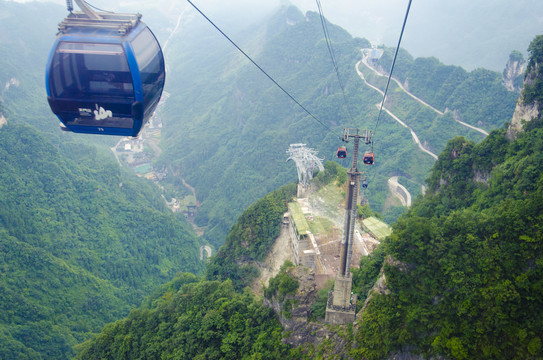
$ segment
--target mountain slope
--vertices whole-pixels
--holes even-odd
[[[386,358],[396,353],[409,352],[427,357],[499,359],[534,359],[543,357],[543,324],[540,320],[543,316],[543,256],[541,224],[543,220],[543,120],[540,116],[528,123],[512,142],[507,139],[505,129],[496,130],[479,145],[459,137],[450,141],[433,168],[429,180],[429,193],[415,203],[408,213],[401,217],[385,247],[389,256],[384,264],[385,289],[373,292],[359,322],[360,330],[355,338],[360,347],[350,350],[352,356],[374,359]],[[531,45],[532,61],[541,65],[541,37],[537,37]],[[534,78],[529,72],[525,79]],[[525,90],[532,89],[527,83]]]
[[[236,293],[230,281],[222,282],[196,281],[185,276],[173,280],[167,291],[155,304],[151,309],[140,309],[133,311],[127,319],[108,325],[96,339],[80,346],[77,359],[100,358],[133,359],[139,358],[186,359],[280,359],[289,354],[288,346],[280,341],[281,326],[272,310],[265,307],[248,292]],[[301,358],[300,353],[289,358]]]
[[[409,358],[486,359],[536,359],[542,356],[541,340],[543,330],[540,319],[543,314],[543,268],[540,224],[543,219],[543,147],[543,128],[541,119],[532,124],[533,128],[510,144],[505,138],[505,130],[497,130],[479,145],[457,137],[449,143],[433,170],[429,183],[432,192],[417,201],[410,212],[401,217],[392,235],[376,255],[361,261],[362,268],[353,275],[355,292],[368,289],[361,281],[373,284],[380,264],[384,264],[381,286],[373,289],[354,326],[337,327],[331,332],[336,334],[314,346],[297,337],[301,347],[289,348],[284,343],[285,333],[280,334],[276,320],[267,317],[265,328],[254,324],[254,316],[263,314],[260,302],[249,295],[247,289],[240,295],[229,280],[222,283],[180,277],[164,287],[127,318],[107,326],[98,337],[80,346],[79,358],[113,355],[120,358],[154,357],[159,353],[168,358],[265,358],[302,359],[343,356],[358,359]],[[255,206],[245,212],[230,234],[229,241],[213,261],[220,277],[247,256],[247,245],[256,248],[266,243],[266,239],[252,243],[246,240],[251,230],[268,211],[266,206]],[[276,279],[280,291],[287,293],[298,285],[296,280],[284,275],[285,284]],[[475,173],[488,173],[492,167],[488,183],[481,183]],[[222,257],[231,259],[231,268],[218,266]],[[242,297],[242,304],[232,307]]]
[[[159,284],[170,279],[179,271],[200,272],[203,266],[198,259],[198,243],[192,230],[184,219],[178,219],[167,209],[150,184],[120,170],[111,155],[105,156],[92,147],[66,142],[55,146],[29,126],[14,124],[10,119],[0,130],[0,270],[0,299],[2,338],[0,342],[0,357],[9,359],[17,347],[21,349],[19,355],[38,356],[46,358],[67,358],[71,353],[71,347],[97,331],[106,323],[125,315]]]
[[[354,325],[336,329],[338,337],[329,337],[314,347],[307,344],[295,349],[280,348],[268,358],[307,358],[343,356],[359,359],[415,358],[480,359],[539,359],[543,357],[543,251],[543,118],[539,116],[526,124],[513,141],[506,137],[507,129],[497,129],[478,144],[460,137],[450,140],[434,165],[427,182],[428,194],[417,199],[410,210],[399,219],[392,234],[375,254],[361,261],[361,269],[353,273],[353,290],[364,292],[373,285]],[[142,342],[182,358],[189,344],[186,340],[188,324],[196,324],[189,330],[198,337],[215,336],[215,342],[187,356],[208,356],[207,349],[230,349],[232,336],[238,340],[237,345],[243,345],[244,334],[254,337],[254,329],[239,333],[242,323],[249,324],[253,319],[251,314],[237,314],[240,327],[232,328],[231,313],[218,316],[215,308],[210,308],[197,319],[189,318],[202,300],[192,297],[194,289],[209,294],[233,284],[201,281],[188,287],[166,286],[147,302],[150,310],[140,309],[129,318],[107,327],[99,337],[83,345],[81,354],[106,354],[115,351],[137,357],[148,353],[149,346],[136,349],[121,346],[128,341]],[[209,272],[207,276],[222,276],[248,257],[250,248],[258,249],[268,241],[263,237],[250,237],[254,228],[274,209],[269,206],[253,206],[240,217],[240,222],[233,227],[227,244],[213,261],[215,273]],[[276,278],[280,290],[286,293],[298,284],[283,273],[284,285]],[[257,349],[246,349],[245,358],[257,358],[264,354]],[[537,45],[531,50],[535,58],[543,53],[543,46]],[[278,334],[268,334],[268,344],[278,341]],[[525,88],[531,94],[538,85],[535,81]],[[542,68],[535,61],[530,68],[537,72]],[[220,260],[230,258],[230,268]],[[538,78],[530,73],[526,79]],[[157,335],[158,329],[163,329],[163,335]],[[239,347],[231,350],[236,356]],[[269,198],[258,203],[268,204]],[[175,323],[174,319],[187,320]]]
[[[304,15],[292,7],[285,7],[261,24],[230,36],[270,75],[316,117],[317,121],[301,109],[212,28],[197,16],[182,29],[183,37],[173,37],[168,59],[176,65],[166,85],[171,96],[165,108],[164,128],[168,130],[161,143],[163,151],[159,164],[172,164],[196,190],[201,203],[196,220],[200,226],[207,226],[205,237],[216,247],[220,246],[229,229],[244,208],[270,191],[296,179],[295,167],[286,162],[285,151],[291,143],[306,143],[327,159],[333,159],[344,127],[375,129],[380,94],[363,83],[354,67],[361,57],[360,49],[372,47],[367,40],[352,37],[341,28],[327,23],[345,94],[339,85],[323,34],[320,15],[310,12]],[[414,196],[420,194],[424,179],[433,162],[433,158],[421,153],[408,130],[384,113],[377,128],[374,148],[377,158],[375,166],[367,170],[372,181],[367,193],[372,209],[385,213],[387,220],[394,220],[403,209],[389,209],[387,202],[387,179],[392,175],[400,175]],[[458,68],[450,69],[437,61],[431,72],[450,72],[448,85],[435,80],[422,90],[426,81],[421,68],[408,75],[424,100],[445,102],[455,92],[461,94],[451,98],[459,102],[462,95],[467,97],[465,79],[477,79],[482,89],[491,88],[489,104],[501,103],[491,122],[485,122],[486,129],[494,129],[510,118],[517,95],[496,91],[495,81],[498,73],[480,77]],[[478,141],[482,138],[481,134],[463,127],[456,122],[452,111],[444,115],[432,112],[408,97],[397,98],[398,90],[390,89],[391,111],[399,113],[404,121],[422,133],[421,142],[438,154],[453,133]],[[462,120],[476,124],[489,112],[478,115],[470,108],[465,111],[458,106]],[[445,86],[438,97],[432,96],[440,85]]]

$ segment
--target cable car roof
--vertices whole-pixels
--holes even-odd
[[[102,32],[106,36],[123,36],[130,32],[134,28],[138,25],[142,16],[141,14],[127,14],[101,13],[100,15],[103,19],[91,19],[87,14],[80,12],[73,12],[58,25],[59,34],[87,32],[91,29]]]

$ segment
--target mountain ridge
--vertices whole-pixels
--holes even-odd
[[[320,124],[299,108],[258,70],[248,64],[233,82],[221,76],[231,74],[232,68],[223,65],[240,56],[224,46],[212,46],[220,40],[215,39],[199,66],[182,62],[168,86],[183,88],[183,84],[200,84],[201,93],[185,94],[185,90],[175,95],[166,106],[167,119],[163,125],[170,130],[160,143],[164,150],[158,163],[171,163],[197,191],[201,204],[196,219],[198,226],[209,226],[205,238],[216,247],[220,246],[229,226],[247,205],[257,198],[294,178],[293,172],[283,162],[281,155],[291,143],[302,142],[314,147],[328,159],[332,157],[344,126],[373,129],[377,111],[373,105],[381,101],[377,93],[365,87],[353,68],[360,59],[360,48],[372,48],[367,40],[353,38],[339,27],[328,23],[332,44],[338,60],[339,72],[345,87],[345,98],[339,85],[326,47],[319,15],[311,12],[303,15],[298,10],[287,8],[270,20],[272,24],[279,22],[284,30],[268,39],[260,37],[267,31],[258,31],[260,43],[255,59],[261,66],[320,120]],[[514,110],[514,102],[518,94],[508,94],[501,84],[501,74],[481,71],[469,74],[460,68],[446,67],[437,60],[432,64],[432,70],[448,73],[451,93],[456,89],[455,97],[446,96],[442,101],[449,99],[453,110],[468,94],[474,83],[479,85],[482,94],[492,95],[492,100],[480,107],[458,107],[458,115],[462,121],[476,126],[484,120],[487,131],[503,124]],[[406,176],[412,193],[420,195],[424,172],[431,167],[431,158],[412,166],[417,151],[406,141],[411,135],[395,126],[395,122],[386,115],[380,125],[386,135],[376,135],[375,150],[381,154],[372,171],[378,171],[369,200],[378,210],[383,208],[384,198],[381,194],[387,191],[386,180],[395,172]],[[388,98],[394,112],[399,111],[407,117],[406,121],[435,153],[444,146],[450,133],[466,134],[471,139],[482,137],[457,125],[452,113],[441,117],[411,104],[392,89]],[[411,71],[409,84],[420,93],[425,77]],[[194,45],[184,38],[187,51],[192,54],[208,48],[201,41]],[[424,98],[440,86],[439,78],[431,81],[432,89],[416,96]],[[487,113],[493,106],[499,109],[490,119]],[[394,220],[401,210],[392,210],[389,219]],[[398,68],[407,67],[411,58],[406,61],[399,61]],[[293,17],[304,21],[288,21]],[[222,47],[225,53],[216,53]],[[424,64],[424,58],[416,61]]]
[[[121,356],[128,353],[119,346],[124,340],[139,344],[138,350],[131,346],[132,355],[149,354],[147,348],[161,349],[161,354],[168,357],[175,353],[175,343],[181,350],[187,348],[188,326],[200,324],[190,330],[200,338],[213,340],[197,353],[209,357],[208,348],[216,349],[212,356],[219,358],[241,353],[239,349],[245,349],[244,358],[304,359],[334,357],[374,359],[425,358],[470,359],[535,359],[543,357],[543,326],[540,320],[543,314],[543,235],[540,225],[543,218],[543,119],[538,117],[525,124],[514,140],[506,139],[506,127],[494,130],[479,144],[458,136],[449,141],[434,165],[427,181],[428,189],[396,223],[392,234],[376,252],[360,261],[361,267],[353,272],[353,290],[363,298],[369,295],[354,324],[330,327],[335,334],[315,343],[314,338],[320,330],[308,323],[309,335],[294,338],[296,347],[285,347],[284,340],[293,333],[267,333],[258,339],[267,341],[249,349],[242,341],[233,342],[231,335],[240,340],[239,327],[233,329],[232,314],[228,312],[228,328],[216,316],[218,312],[232,308],[227,300],[217,301],[200,320],[186,317],[194,313],[191,309],[201,302],[200,298],[189,299],[195,289],[213,291],[234,284],[223,271],[210,271],[211,278],[226,276],[221,283],[213,283],[208,279],[196,285],[188,285],[167,296],[156,295],[156,306],[148,311],[139,310],[130,317],[107,328],[98,339],[85,343],[79,356],[100,356],[114,350]],[[314,297],[315,293],[299,283],[305,269],[286,262],[279,273],[263,291],[280,317],[308,317],[308,310],[302,313],[294,312],[302,297]],[[247,258],[247,252],[269,242],[250,243],[244,240],[252,237],[251,226],[270,213],[265,206],[254,206],[245,211],[240,222],[233,227],[227,245],[211,260],[217,263],[229,257],[228,267]],[[173,331],[156,335],[159,320],[169,325],[176,319],[187,320],[176,326],[164,325]],[[239,325],[252,323],[252,316],[243,309],[235,315]],[[152,337],[136,325],[144,318]],[[543,46],[533,46],[533,57],[543,54]],[[277,215],[275,224],[261,224],[279,228],[281,220]],[[262,300],[246,299],[252,306]],[[523,94],[530,94],[530,88],[525,86]],[[249,290],[237,290],[247,296]],[[261,204],[274,198],[271,194]]]
[[[196,356],[216,356],[221,352],[277,357],[307,358],[326,350],[292,349],[281,343],[281,329],[269,311],[251,294],[240,295],[233,281],[226,278],[197,284],[196,277],[176,273],[180,271],[202,272],[203,264],[198,262],[198,243],[188,223],[169,212],[151,184],[120,169],[108,149],[118,139],[80,136],[61,132],[47,106],[42,83],[47,39],[54,33],[60,6],[46,10],[56,13],[39,22],[41,5],[31,4],[22,5],[0,0],[10,11],[2,13],[4,29],[16,42],[0,42],[2,53],[14,55],[0,59],[0,80],[4,83],[15,76],[21,85],[9,89],[0,105],[7,122],[0,130],[1,226],[2,301],[4,321],[0,326],[0,351],[2,357],[65,358],[73,355],[72,345],[89,338],[107,322],[123,316],[163,282],[175,277],[173,281],[159,288],[130,319],[137,319],[142,314],[158,337],[184,328],[185,324],[166,314],[181,314],[199,298],[188,294],[213,294],[215,302],[205,304],[210,312],[198,319],[184,343]],[[168,162],[190,180],[207,203],[198,220],[211,226],[206,239],[218,249],[235,219],[252,202],[279,186],[295,179],[294,168],[285,162],[284,152],[290,143],[306,142],[332,159],[344,124],[364,128],[373,126],[379,96],[371,89],[364,88],[352,67],[360,58],[359,48],[371,46],[366,39],[356,39],[329,23],[349,104],[353,104],[354,121],[347,121],[349,111],[339,106],[344,98],[330,63],[316,12],[300,16],[292,8],[293,16],[277,16],[284,33],[268,33],[263,28],[257,36],[243,35],[262,63],[335,132],[327,132],[298,108],[255,69],[243,66],[238,74],[231,65],[240,56],[221,39],[204,48],[204,39],[216,37],[211,31],[178,34],[172,52],[171,86],[178,89],[167,110],[169,127],[162,147],[167,153],[155,163],[160,166]],[[394,120],[384,117],[379,129],[383,135],[376,144],[378,159],[370,177],[371,202],[379,210],[386,201],[387,178],[397,174],[414,195],[420,194],[425,171],[432,165],[430,159],[421,159],[417,148],[409,142],[409,131],[397,129]],[[462,140],[448,147],[444,136],[433,141],[435,148],[459,152],[454,166],[460,167],[473,148],[485,164],[480,178],[491,184],[490,169],[493,162],[501,162],[505,156],[501,135],[491,133],[487,148]],[[454,118],[436,119],[399,97],[392,99],[398,112],[412,114],[434,132],[446,122],[454,123]],[[200,324],[207,328],[198,335],[211,344],[209,353],[202,355],[192,339]],[[495,86],[497,74],[478,71],[460,93],[479,80]],[[518,168],[526,172],[520,192],[529,191],[529,174],[537,174],[537,166],[519,161]],[[136,322],[122,320],[106,328],[100,339],[106,338],[123,326],[137,328]],[[488,126],[506,119],[513,102],[506,99],[504,107]],[[259,328],[243,341],[243,333],[260,319],[269,324],[269,329]],[[123,334],[124,345],[117,348],[120,352],[135,344]],[[14,15],[29,6],[38,6],[25,17]],[[398,206],[387,214],[393,219],[405,210]],[[243,312],[254,311],[258,316],[246,323]],[[268,205],[274,209],[274,218],[280,218],[280,204]],[[373,277],[362,268],[356,277],[366,279]],[[21,18],[31,19],[41,31],[28,26]],[[415,88],[417,74],[403,72],[411,77],[409,83]],[[473,189],[467,185],[466,199],[472,202]],[[501,179],[508,183],[512,174],[504,170]],[[442,208],[455,202],[443,196]],[[451,74],[464,78],[463,72],[452,68]],[[201,35],[199,47],[190,42]],[[179,344],[172,341],[166,345],[172,350]],[[494,154],[490,160],[484,157],[485,150]],[[293,284],[283,276],[279,284]],[[355,286],[366,289],[362,279]],[[155,316],[169,321],[164,326]],[[18,42],[26,43],[22,54]],[[60,312],[58,304],[69,311]],[[442,187],[448,196],[454,193]],[[247,228],[236,228],[242,234]]]

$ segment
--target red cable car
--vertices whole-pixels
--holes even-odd
[[[347,157],[347,151],[346,147],[343,147],[339,146],[337,152],[337,157],[342,159]]]
[[[366,152],[364,155],[363,159],[363,163],[368,165],[372,165],[374,162],[374,154],[372,153]]]

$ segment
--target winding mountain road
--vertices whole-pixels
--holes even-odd
[[[382,110],[384,110],[401,125],[409,130],[412,136],[413,140],[419,147],[422,151],[428,154],[437,160],[438,156],[429,150],[423,147],[418,137],[411,127],[410,127],[395,115],[388,109],[384,105]],[[382,95],[384,95],[384,91],[383,91],[369,83],[368,83],[363,74],[359,69],[360,63],[363,63],[363,59],[358,62],[355,66],[358,76],[363,80],[366,85],[377,91]],[[380,107],[380,102],[375,106]]]
[[[444,115],[444,112],[441,111],[432,106],[408,91],[397,78],[391,77],[391,81],[392,80],[408,95],[423,105],[431,109],[440,115]],[[363,76],[359,70],[359,64],[361,63],[365,65],[369,69],[379,76],[385,77],[389,76],[380,72],[376,69],[369,65],[367,62],[368,55],[365,54],[364,50],[370,50],[368,49],[361,49],[362,55],[362,59],[355,65],[358,74],[363,78]],[[454,120],[460,124],[471,129],[479,132],[488,137],[488,132],[480,128],[471,125],[462,121],[455,117]],[[383,92],[371,85],[372,88],[376,89],[383,94]]]
[[[407,189],[402,185],[398,182],[398,176],[394,176],[390,178],[389,178],[388,182],[389,188],[395,196],[399,198],[403,206],[410,207],[412,202],[412,198],[411,195]]]

